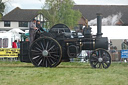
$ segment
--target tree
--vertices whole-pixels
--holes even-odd
[[[0,0],[0,18],[4,15],[1,13],[3,13],[5,8],[5,4],[1,1],[3,0]]]
[[[50,27],[58,23],[60,23],[65,24],[71,28],[72,28],[77,24],[79,19],[80,19],[81,15],[82,14],[78,11],[77,10],[73,10],[74,2],[75,1],[69,0],[46,0],[45,3],[44,7],[43,7],[41,12],[48,21],[50,26]]]

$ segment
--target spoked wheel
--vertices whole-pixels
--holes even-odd
[[[109,67],[111,63],[111,57],[109,53],[104,49],[98,49],[94,51],[93,51],[90,57],[90,63],[93,68],[105,68],[105,69]]]
[[[31,61],[35,66],[40,67],[56,67],[60,62],[62,55],[62,50],[60,45],[57,41],[50,37],[42,37],[44,38],[40,38],[34,41],[31,46],[30,49],[30,56],[29,56]]]

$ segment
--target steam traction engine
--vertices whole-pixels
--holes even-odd
[[[102,37],[101,28],[101,20],[102,16],[101,14],[97,14],[97,33],[96,35],[92,35],[91,32],[91,28],[88,26],[86,26],[83,30],[82,35],[83,33],[83,37],[79,37],[77,32],[70,33],[72,32],[70,30],[66,25],[62,24],[57,24],[52,27],[49,31],[48,33],[41,33],[39,37],[29,46],[29,42],[21,42],[21,53],[20,58],[21,62],[29,62],[33,63],[34,66],[41,67],[55,67],[60,64],[60,63],[62,59],[69,60],[69,58],[73,58],[78,56],[81,52],[83,50],[93,50],[89,59],[90,63],[90,65],[94,68],[107,68],[110,66],[111,62],[111,57],[109,53],[105,50],[108,50],[108,41],[107,37]]]

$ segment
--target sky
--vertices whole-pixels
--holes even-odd
[[[5,14],[17,7],[19,7],[23,9],[41,9],[45,1],[46,0],[3,0],[1,1],[6,2],[7,8],[6,6],[5,13]],[[74,0],[75,4],[80,5],[128,5],[128,0]]]

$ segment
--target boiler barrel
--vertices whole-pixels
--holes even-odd
[[[100,38],[92,39],[91,39],[87,41],[82,42],[83,46],[82,45],[82,50],[94,50],[100,48],[102,48],[108,50],[108,38],[106,37],[98,37]]]
[[[108,38],[106,37],[102,37],[100,38],[96,38],[95,43],[95,49],[100,48],[102,48],[108,50]]]

